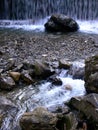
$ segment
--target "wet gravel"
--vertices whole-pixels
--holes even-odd
[[[88,57],[93,55],[98,54],[98,35],[96,34],[89,34],[78,32],[65,34],[57,33],[36,32],[32,31],[25,31],[21,30],[9,29],[0,28],[0,69],[7,63],[10,58],[11,60],[11,58],[15,60],[16,65],[18,65],[25,60],[31,61],[31,62],[35,59],[41,59],[49,61],[56,61],[62,58],[69,59],[73,61],[76,60],[84,59]]]

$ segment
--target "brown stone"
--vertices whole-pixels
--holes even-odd
[[[66,84],[65,86],[64,84],[64,88],[67,90],[71,90],[70,91],[72,90],[72,86],[70,84]]]
[[[9,72],[9,75],[13,78],[15,82],[19,81],[21,74],[18,72]]]

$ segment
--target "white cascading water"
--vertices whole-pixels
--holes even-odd
[[[50,82],[45,81],[42,83],[38,85],[38,84],[34,86],[32,85],[28,86],[24,88],[18,89],[14,91],[7,94],[7,97],[9,100],[11,96],[11,100],[15,103],[18,108],[17,114],[13,114],[13,116],[9,114],[5,119],[2,126],[1,130],[13,130],[17,128],[17,130],[20,130],[19,125],[19,119],[22,114],[27,111],[31,111],[35,108],[39,106],[43,106],[48,108],[55,107],[53,108],[64,105],[64,103],[71,99],[73,97],[78,96],[82,96],[86,94],[85,88],[84,85],[84,81],[80,79],[74,79],[73,80],[72,75],[67,74],[68,70],[62,70],[60,74],[56,77],[59,78],[60,78],[62,82],[62,85],[58,86],[54,85]],[[84,67],[84,63],[78,62],[74,62],[73,65],[73,72],[74,70],[74,69],[82,68]],[[67,90],[66,86],[70,86],[69,90],[68,88]],[[13,124],[13,128],[12,126],[11,124]],[[11,113],[12,115],[12,112]]]

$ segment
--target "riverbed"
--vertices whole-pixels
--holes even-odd
[[[17,28],[2,28],[4,27],[0,28],[0,70],[1,70],[5,68],[7,64],[11,59],[15,61],[15,66],[19,66],[22,62],[28,61],[31,63],[36,59],[47,61],[49,63],[53,63],[55,67],[57,65],[56,64],[60,59],[64,59],[68,60],[72,62],[77,62],[83,65],[86,58],[93,55],[98,54],[98,35],[96,34],[81,32],[80,31],[72,33],[48,33],[44,31],[32,30],[28,30],[28,31],[21,28],[15,29]],[[35,85],[26,86],[24,87],[18,88],[11,92],[0,92],[0,95],[5,97],[12,101],[16,106],[18,109],[11,111],[11,113],[8,112],[1,128],[3,130],[16,130],[14,129],[20,130],[19,125],[19,121],[20,117],[23,113],[27,111],[31,111],[35,108],[39,106],[44,106],[48,108],[61,105],[72,97],[75,96],[80,96],[85,94],[86,92],[85,93],[84,81],[79,79],[72,79],[71,75],[66,75],[67,70],[62,70],[57,76],[62,80],[63,84],[63,85],[59,86],[52,86],[51,83],[46,80],[42,81]],[[64,88],[64,85],[65,85],[69,83],[72,87],[72,91],[68,90],[67,92]]]

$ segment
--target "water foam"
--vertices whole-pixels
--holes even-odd
[[[80,31],[82,32],[89,33],[98,34],[98,21],[97,20],[93,21],[95,20],[89,21],[78,21],[80,20],[77,21],[80,27]]]
[[[27,31],[32,30],[30,31],[35,31],[40,32],[38,31],[44,32],[45,28],[44,29],[44,25],[49,17],[46,17],[48,18],[38,20],[38,21],[27,20],[23,20],[19,21],[18,19],[18,21],[4,20],[0,20],[0,27],[7,28],[22,29]],[[93,21],[95,20],[90,21],[92,20],[89,21],[77,20],[77,24],[78,23],[80,28],[79,31],[82,32],[87,33],[98,34],[98,22],[97,20]]]

